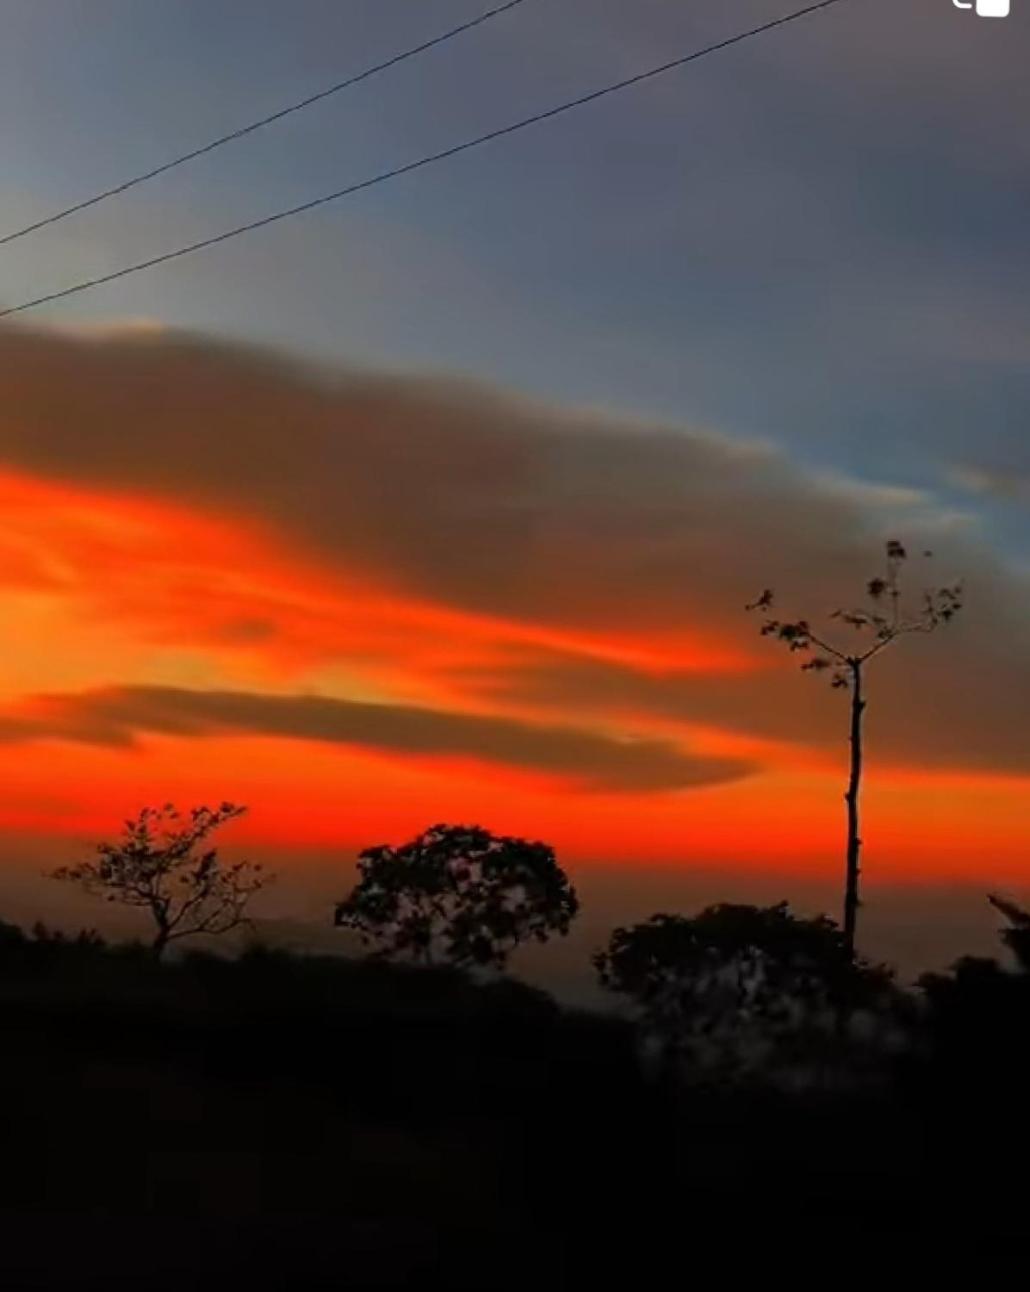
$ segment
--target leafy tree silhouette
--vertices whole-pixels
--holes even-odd
[[[199,934],[221,935],[250,922],[246,912],[251,898],[275,878],[259,865],[244,861],[227,866],[220,861],[216,848],[204,846],[217,828],[244,815],[246,808],[226,802],[215,808],[195,807],[184,817],[170,802],[159,808],[143,808],[135,818],[126,820],[121,838],[117,841],[98,844],[96,859],[51,871],[51,878],[76,884],[91,895],[148,911],[156,927],[151,945],[154,955],[160,959],[170,942]]]
[[[335,925],[355,929],[366,943],[374,943],[382,957],[406,957],[428,965],[442,959],[456,967],[477,966],[503,968],[512,949],[526,940],[546,941],[554,933],[566,935],[579,906],[576,894],[549,845],[493,834],[478,826],[440,824],[432,827],[401,847],[379,846],[362,851],[358,863],[359,881],[349,896],[335,907]]]
[[[613,931],[607,948],[593,957],[603,987],[628,997],[638,1007],[648,1036],[659,1047],[663,1061],[685,1065],[689,1075],[725,1080],[804,1061],[840,1033],[839,1020],[858,1008],[877,1005],[892,992],[889,970],[854,960],[837,925],[826,917],[806,919],[793,915],[785,902],[767,908],[726,903],[710,906],[693,917],[657,913],[646,922]]]
[[[1030,1132],[1025,1115],[1026,1093],[1030,1079],[1030,913],[1002,898],[990,896],[989,902],[1006,917],[1007,925],[999,931],[1002,942],[1012,951],[1017,964],[1011,969],[994,958],[964,956],[945,973],[924,973],[918,984],[923,994],[927,1063],[918,1089],[921,1106],[935,1114],[936,1126],[928,1141],[942,1144],[932,1168],[942,1181],[956,1174],[976,1181],[976,1205],[999,1233],[1004,1231],[1005,1212],[1014,1207],[1018,1226],[1025,1224],[1025,1190],[1011,1191],[1011,1185],[1022,1181],[1030,1154]]]
[[[987,900],[1006,917],[1008,926],[999,931],[1001,940],[1013,953],[1016,963],[1014,972],[991,957],[963,956],[946,972],[925,973],[917,980],[928,1009],[928,1022],[939,1056],[967,1076],[974,1073],[980,1082],[999,1088],[1008,1080],[1022,1103],[1030,1068],[1030,914],[1011,901],[991,895]]]
[[[829,617],[865,639],[857,650],[832,642],[815,631],[807,619],[781,620],[768,614],[774,607],[774,591],[767,589],[745,609],[765,615],[760,632],[784,643],[791,652],[805,653],[804,671],[829,672],[832,686],[850,693],[850,765],[845,799],[847,810],[846,869],[843,922],[844,941],[850,955],[854,956],[860,881],[860,850],[859,817],[863,764],[864,717],[867,704],[865,685],[867,664],[902,637],[917,633],[928,633],[951,620],[963,606],[961,584],[939,586],[924,591],[918,609],[909,612],[903,605],[899,579],[908,552],[898,540],[887,541],[884,573],[867,580],[864,607],[835,610]]]
[[[1001,935],[1002,940],[1012,953],[1020,969],[1025,973],[1030,974],[1030,913],[1024,910],[1014,903],[995,895],[988,895],[988,900],[1008,921],[1008,927],[1002,930]]]

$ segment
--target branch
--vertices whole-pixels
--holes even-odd
[[[809,631],[808,635],[811,642],[815,644],[819,649],[824,651],[831,655],[842,663],[850,664],[851,658],[817,636]]]
[[[859,664],[863,665],[896,640],[901,635],[903,630],[892,628],[889,634],[883,637],[878,641],[863,654],[857,657]]]

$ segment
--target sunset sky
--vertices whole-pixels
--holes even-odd
[[[268,912],[291,930],[323,918],[362,845],[404,839],[432,822],[466,820],[551,841],[587,897],[591,932],[678,902],[794,898],[801,908],[838,910],[847,701],[759,636],[743,605],[765,586],[810,618],[855,600],[889,536],[911,547],[906,587],[961,578],[967,605],[956,624],[885,654],[870,680],[865,946],[912,966],[991,946],[986,889],[1027,896],[1030,883],[1030,134],[1030,8],[990,23],[940,0],[845,0],[842,4],[601,103],[312,214],[0,324],[0,577],[4,630],[0,674],[0,915],[90,917],[39,879],[40,868],[76,857],[144,803],[237,800],[252,808],[225,847],[271,859],[282,875]],[[530,0],[477,31],[110,202],[0,248],[0,308],[184,244],[415,158],[789,11],[789,0]],[[488,9],[487,0],[4,0],[0,61],[0,236]]]

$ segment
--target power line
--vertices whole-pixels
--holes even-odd
[[[366,190],[460,154],[651,79],[758,35],[786,25],[812,13],[832,7],[843,0],[820,0],[803,8],[584,95],[401,166],[388,170],[339,190],[148,259],[2,310],[0,318],[32,309],[168,262]]]
[[[213,140],[204,145],[12,232],[0,237],[0,246],[5,245],[95,205],[248,135],[434,48],[522,4],[525,0],[509,0],[435,37],[273,113]]]

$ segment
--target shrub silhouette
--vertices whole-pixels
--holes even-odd
[[[247,909],[250,899],[273,879],[261,866],[244,861],[224,866],[215,848],[205,846],[211,835],[221,826],[241,816],[247,809],[225,802],[217,808],[195,807],[184,818],[172,804],[142,810],[136,818],[127,820],[120,840],[98,844],[97,859],[59,868],[51,874],[57,880],[76,884],[91,895],[147,911],[156,926],[150,949],[159,958],[171,941],[202,934],[220,935],[249,923]]]
[[[603,987],[628,997],[638,1007],[648,1040],[665,1064],[672,1063],[695,1079],[741,1077],[804,1063],[840,1036],[840,1020],[858,1009],[877,1007],[893,994],[889,970],[853,960],[841,930],[828,918],[803,919],[792,914],[785,902],[766,908],[732,904],[711,905],[695,917],[659,914],[642,924],[614,930],[607,948],[593,958]]]
[[[1014,903],[994,895],[988,895],[988,901],[1008,920],[1008,927],[1002,930],[1001,935],[1002,941],[1012,953],[1020,969],[1026,973],[1030,973],[1030,913],[1024,910]]]
[[[349,896],[335,907],[335,925],[353,929],[382,956],[408,958],[428,965],[441,960],[460,968],[473,966],[503,968],[512,950],[526,940],[545,942],[554,932],[565,936],[578,909],[577,895],[548,845],[508,836],[496,836],[478,826],[440,824],[398,848],[384,845],[364,850],[358,861],[359,881]]]
[[[936,1193],[957,1209],[959,1222],[968,1226],[970,1215],[987,1220],[993,1232],[1020,1232],[1025,1225],[1025,1167],[1030,1158],[1030,1130],[1026,1117],[1026,1093],[1030,1079],[1030,962],[1027,939],[1030,923],[1027,912],[1005,900],[992,897],[991,902],[1009,921],[1000,931],[1001,941],[1015,954],[1015,968],[1006,968],[994,958],[964,956],[948,972],[927,974],[919,980],[925,1007],[925,1061],[914,1088],[921,1114],[930,1120],[931,1168]]]
[[[947,973],[925,973],[918,981],[928,1008],[928,1020],[938,1054],[970,1071],[989,1072],[991,1081],[999,1081],[1003,1074],[1019,1073],[1020,1086],[1030,1074],[1030,914],[1006,899],[990,896],[988,901],[1007,918],[1008,925],[1000,931],[1000,938],[1016,959],[1015,971],[1007,969],[992,958],[966,956],[959,959]]]

